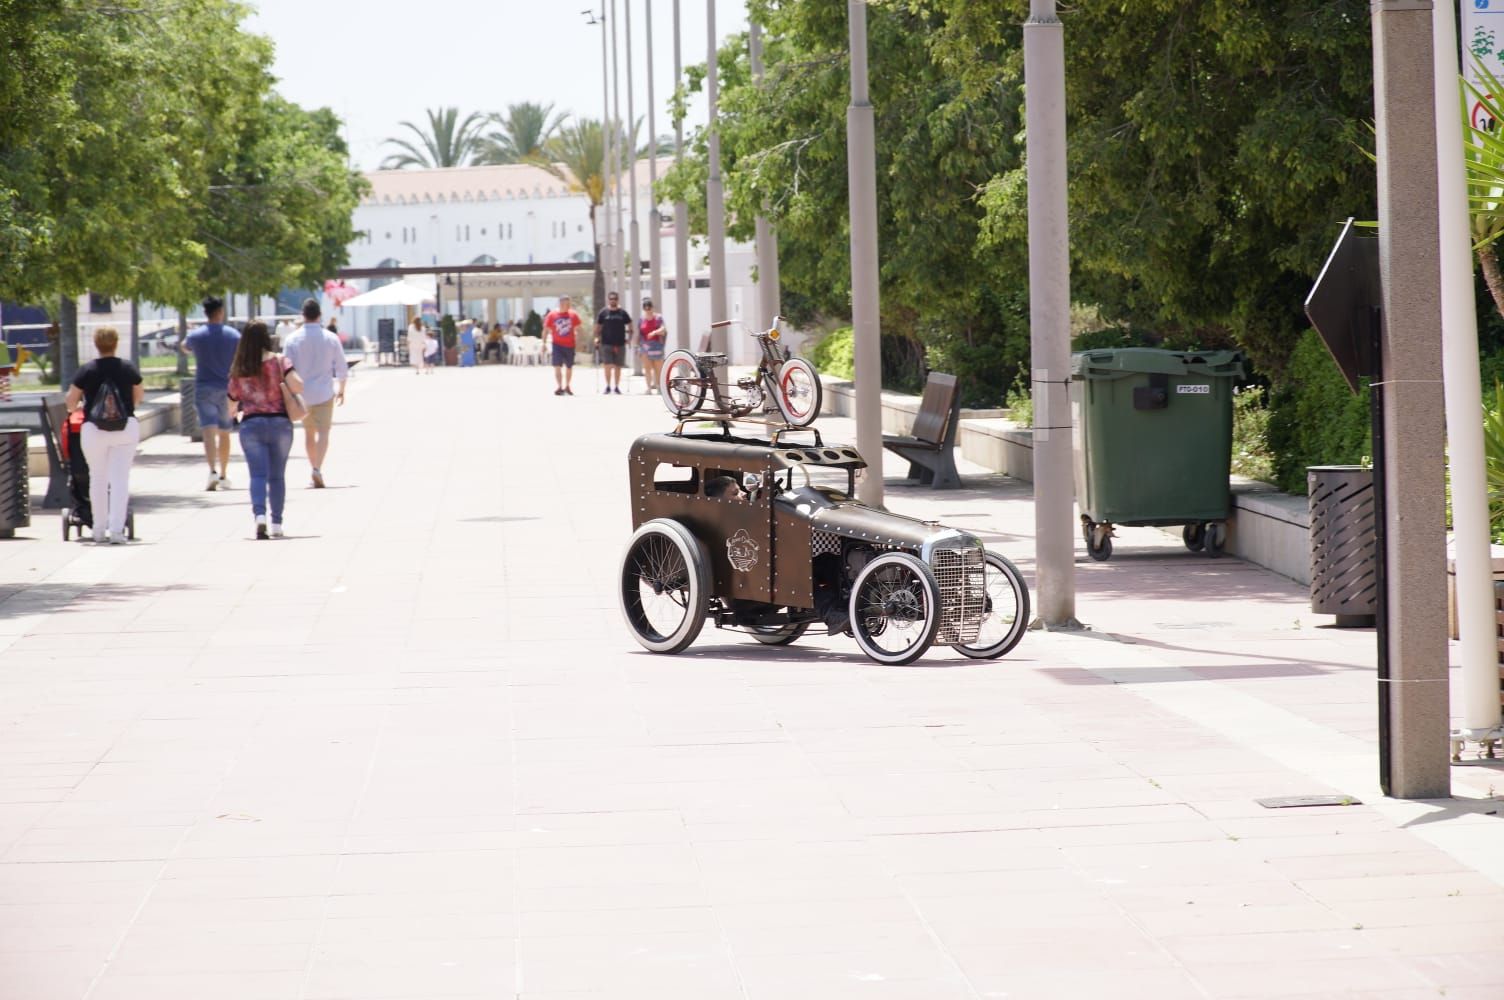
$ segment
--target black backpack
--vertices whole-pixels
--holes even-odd
[[[129,417],[116,385],[112,380],[102,380],[94,401],[87,414],[89,421],[102,430],[117,431],[126,429]]]

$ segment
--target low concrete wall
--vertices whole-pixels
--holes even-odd
[[[1228,524],[1227,553],[1272,570],[1299,583],[1310,585],[1308,499],[1284,494],[1267,484],[1235,478],[1232,482],[1233,511]],[[963,410],[957,441],[964,460],[1022,481],[1032,482],[1033,443],[1031,429],[1018,427],[999,410]],[[882,397],[884,434],[908,434],[920,397],[884,391]],[[824,393],[823,413],[850,417],[854,411],[853,384],[822,378]],[[1180,528],[1165,529],[1178,536]]]
[[[179,426],[179,395],[175,392],[154,394],[146,398],[136,412],[142,440],[160,434],[176,431]],[[40,435],[31,435],[28,452],[28,474],[32,477],[44,477],[49,475],[46,447]]]

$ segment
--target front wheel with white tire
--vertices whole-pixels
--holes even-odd
[[[788,358],[781,365],[775,375],[774,402],[786,422],[793,427],[806,427],[818,417],[822,403],[822,385],[812,365],[802,358]]]
[[[967,657],[982,659],[997,658],[1009,652],[1018,644],[1027,628],[1030,618],[1030,600],[1027,586],[1020,572],[1009,560],[997,553],[989,551],[985,553],[985,593],[984,616],[975,641],[968,644],[959,644],[956,648]]]
[[[917,660],[932,644],[940,622],[940,600],[938,587],[930,568],[918,558],[906,552],[888,552],[868,562],[857,576],[852,589],[848,610],[851,631],[862,652],[876,662],[888,665],[904,665]]]
[[[698,360],[694,354],[686,350],[672,351],[665,359],[660,370],[658,390],[663,403],[674,417],[681,419],[691,416],[701,408],[705,400],[706,386],[702,378]]]

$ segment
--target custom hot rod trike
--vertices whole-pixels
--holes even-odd
[[[866,656],[883,664],[910,664],[934,644],[952,646],[970,658],[997,658],[1015,647],[1029,623],[1029,595],[1018,569],[967,532],[867,507],[854,500],[856,474],[867,465],[852,446],[823,443],[817,431],[781,427],[768,439],[733,436],[729,419],[721,420],[719,432],[687,433],[682,422],[675,432],[644,435],[628,453],[633,533],[623,556],[619,588],[622,612],[637,642],[654,653],[677,653],[692,644],[708,618],[716,627],[744,630],[762,644],[791,644],[812,628],[851,635]],[[794,435],[813,442],[793,443]]]

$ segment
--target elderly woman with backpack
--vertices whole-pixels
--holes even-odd
[[[83,406],[86,420],[81,432],[81,446],[90,470],[90,505],[94,515],[93,540],[97,543],[125,544],[130,472],[140,437],[139,424],[133,412],[145,396],[140,373],[133,364],[115,356],[120,338],[113,327],[99,327],[93,337],[100,356],[77,369],[65,401],[69,411]]]

